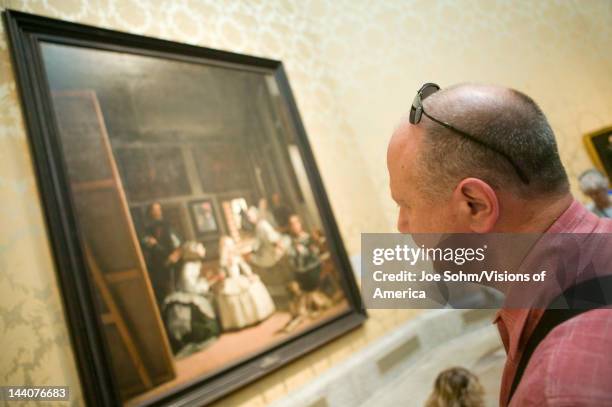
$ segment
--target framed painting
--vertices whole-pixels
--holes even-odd
[[[203,236],[218,233],[218,221],[215,214],[213,203],[209,198],[204,200],[198,200],[194,201],[189,204],[193,223],[197,234]]]
[[[608,179],[612,181],[612,127],[607,127],[584,135],[583,140],[588,153],[595,167],[607,175]]]
[[[360,325],[367,318],[354,277],[281,62],[80,25],[7,10],[4,15],[27,129],[70,331],[86,401],[89,406],[202,405],[212,402]]]

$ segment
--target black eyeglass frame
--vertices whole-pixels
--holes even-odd
[[[409,119],[410,123],[417,125],[421,121],[422,115],[424,115],[434,122],[482,146],[491,150],[504,157],[512,166],[521,180],[525,184],[529,184],[529,179],[526,175],[508,154],[481,140],[472,135],[430,115],[425,110],[422,103],[426,98],[441,89],[438,85],[433,83],[425,83],[418,91],[413,101],[410,112]]]

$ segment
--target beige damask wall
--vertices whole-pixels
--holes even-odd
[[[572,177],[590,165],[580,141],[582,133],[612,124],[612,3],[608,0],[473,1],[392,0],[240,1],[184,0],[160,1],[132,0],[0,0],[0,6],[129,32],[283,60],[342,233],[351,255],[358,253],[360,231],[392,231],[396,211],[388,196],[384,159],[387,140],[400,115],[408,108],[415,90],[425,81],[435,81],[443,85],[466,81],[491,82],[515,87],[533,96],[548,115],[558,136],[562,157]],[[83,404],[55,277],[5,37],[2,26],[0,36],[0,258],[0,384],[68,384],[74,388],[73,406]],[[375,311],[364,328],[250,386],[224,401],[224,405],[264,405],[291,391],[415,314],[411,311]]]

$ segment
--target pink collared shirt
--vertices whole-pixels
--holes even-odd
[[[533,353],[528,365],[510,403],[510,407],[535,406],[612,406],[612,309],[600,309],[586,312],[558,326],[550,332]],[[500,406],[508,406],[508,397],[521,355],[529,338],[543,314],[543,310],[533,309],[501,309],[495,319],[507,356],[502,378],[500,397]],[[612,233],[612,220],[597,218],[578,202],[574,200],[565,212],[548,229],[547,233]]]

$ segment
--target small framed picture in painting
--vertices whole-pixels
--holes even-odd
[[[189,203],[190,211],[195,229],[198,235],[208,235],[218,233],[219,230],[217,218],[215,214],[215,210],[213,206],[213,202],[210,200],[199,200],[197,201],[193,201]]]

